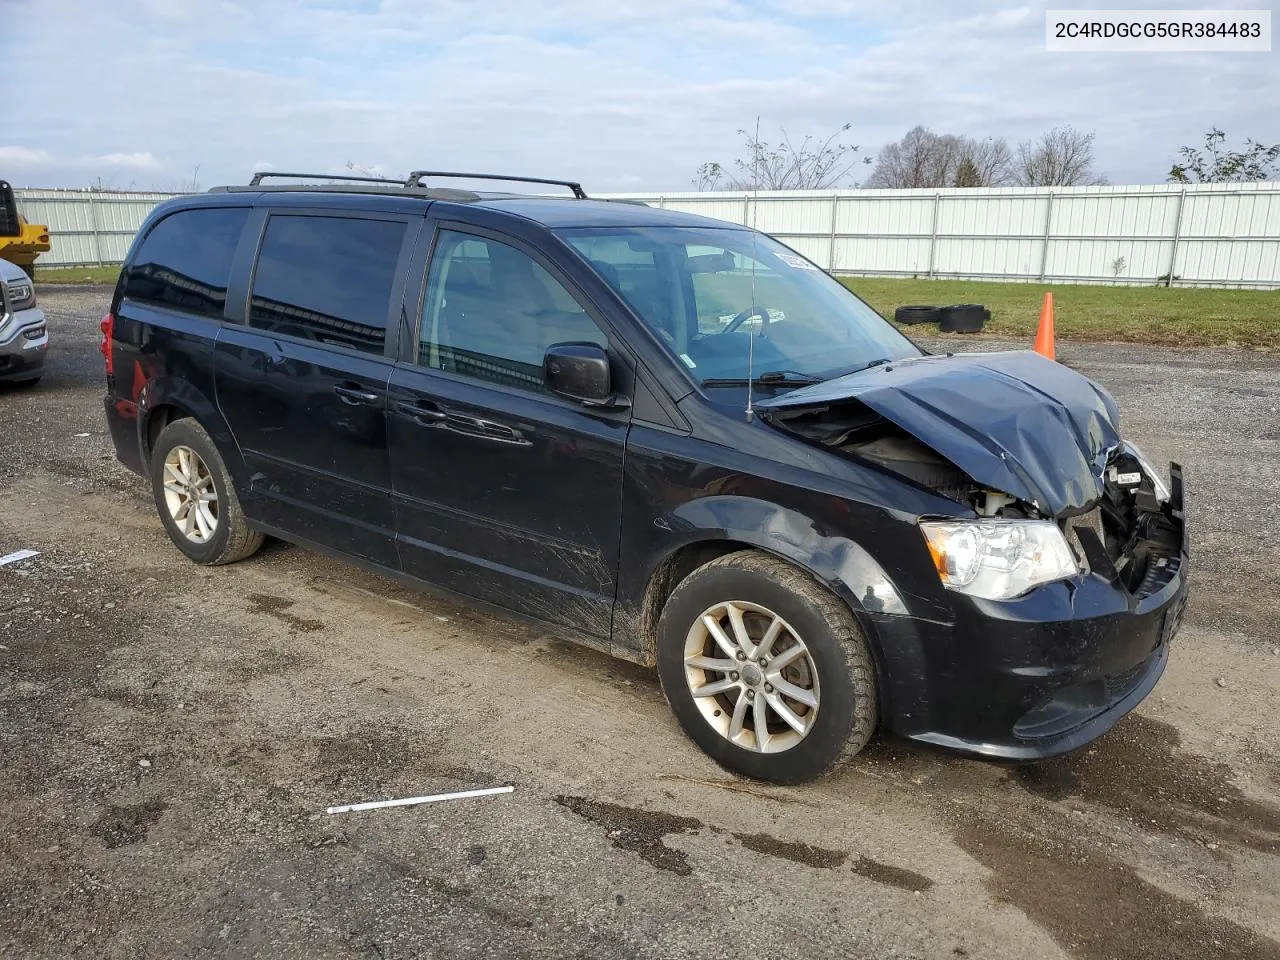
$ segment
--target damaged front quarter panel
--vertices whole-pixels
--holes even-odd
[[[1085,377],[1029,351],[920,357],[875,367],[757,403],[757,409],[774,424],[795,433],[807,410],[818,415],[811,419],[848,422],[853,440],[858,430],[883,417],[910,435],[897,440],[895,448],[863,451],[867,459],[884,461],[876,452],[899,461],[885,466],[956,499],[966,480],[1026,502],[1046,517],[1066,516],[1089,509],[1103,493],[1107,457],[1119,442],[1117,407],[1108,393]],[[913,444],[946,460],[932,463]],[[947,477],[946,464],[959,468]]]

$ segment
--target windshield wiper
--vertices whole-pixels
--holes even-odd
[[[861,372],[861,371],[888,364],[893,361],[889,358],[879,358],[868,363],[863,366],[858,368],[850,372]]]
[[[823,378],[797,372],[784,370],[773,370],[763,372],[755,377],[751,382],[764,387],[789,386],[807,386],[824,382]],[[704,386],[718,387],[743,386],[748,385],[748,378],[710,378],[703,381]]]

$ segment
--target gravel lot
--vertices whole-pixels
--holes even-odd
[[[806,788],[775,789],[730,778],[681,735],[651,674],[512,623],[497,621],[281,543],[240,565],[210,570],[191,565],[167,542],[143,483],[115,462],[102,418],[97,328],[107,290],[43,290],[53,341],[47,378],[34,390],[0,390],[0,554],[30,546],[40,557],[0,569],[0,957],[675,957],[1280,958],[1280,376],[1280,359],[1267,354],[1067,344],[1060,358],[1106,385],[1122,404],[1127,433],[1155,456],[1184,462],[1197,567],[1188,619],[1156,693],[1107,737],[1072,758],[1017,769],[958,760],[879,740],[842,772]],[[329,804],[513,783],[513,795],[329,817]]]

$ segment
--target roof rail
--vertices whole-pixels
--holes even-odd
[[[254,174],[248,186],[259,186],[264,178],[318,179],[352,181],[375,183],[400,184],[399,180],[389,178],[353,175],[297,173],[285,172],[259,171]]]
[[[426,177],[437,177],[488,180],[555,185],[569,188],[577,199],[589,199],[579,182],[518,176],[469,173],[424,170],[412,172],[404,182],[406,188],[420,187],[420,180]]]

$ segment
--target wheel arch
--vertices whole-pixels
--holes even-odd
[[[180,419],[192,418],[199,422],[214,442],[229,474],[240,489],[247,490],[247,470],[243,457],[227,423],[214,403],[190,381],[174,377],[157,377],[147,382],[138,397],[138,441],[144,465],[150,463],[155,443],[166,425]]]
[[[682,505],[672,515],[672,537],[651,558],[638,599],[628,606],[620,596],[615,622],[615,651],[648,666],[656,663],[657,624],[667,600],[681,581],[702,564],[729,553],[751,549],[770,554],[808,573],[849,606],[865,632],[879,662],[876,631],[870,613],[907,614],[907,608],[899,591],[870,552],[850,538],[819,531],[811,517],[767,501],[738,497],[708,497]]]

